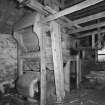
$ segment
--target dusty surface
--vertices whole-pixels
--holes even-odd
[[[70,95],[67,95],[67,96],[62,103],[50,104],[51,105],[105,105],[105,92],[103,89],[102,91],[98,90],[91,90],[87,89],[89,90],[73,90]]]
[[[95,90],[83,89],[85,90],[73,90],[70,95],[67,95],[65,99],[64,99],[62,103],[57,103],[53,101],[54,102],[50,101],[51,102],[46,104],[48,105],[105,105],[105,91],[103,90],[99,91],[101,90],[97,90],[93,89]],[[16,98],[18,99],[14,99],[13,101],[14,105],[37,105],[39,104],[32,103],[26,102],[28,101],[22,101],[22,99],[20,103],[20,99]],[[0,98],[0,103],[2,101]],[[10,98],[9,96],[8,98]],[[16,101],[16,104],[15,103]]]

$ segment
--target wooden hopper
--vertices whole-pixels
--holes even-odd
[[[39,43],[38,39],[37,34],[33,32],[32,27],[33,26],[29,27],[17,32],[15,32],[14,37],[18,42],[18,44],[20,47],[20,49],[21,47],[24,52],[29,52],[38,51],[39,49]]]

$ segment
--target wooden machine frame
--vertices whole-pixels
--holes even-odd
[[[15,24],[14,28],[14,32],[19,32],[17,31],[23,29],[26,27],[33,25],[33,31],[37,33],[39,40],[40,49],[41,67],[41,94],[40,105],[46,105],[46,70],[45,47],[46,47],[44,42],[45,42],[46,35],[46,31],[49,30],[50,30],[51,34],[52,46],[52,51],[54,67],[55,82],[56,86],[57,101],[59,101],[61,102],[65,95],[64,84],[63,66],[62,54],[61,43],[61,33],[60,26],[61,24],[64,28],[65,27],[71,28],[71,26],[75,26],[80,29],[75,30],[75,28],[72,32],[72,33],[76,33],[81,31],[91,29],[95,27],[95,26],[88,27],[84,28],[77,25],[84,21],[86,21],[86,19],[80,20],[72,21],[65,17],[65,15],[72,13],[76,11],[81,10],[89,6],[95,5],[95,4],[100,2],[104,0],[87,0],[83,2],[66,9],[62,10],[63,11],[58,12],[47,6],[46,7],[42,5],[35,0],[29,0],[30,2],[26,4],[29,7],[38,12],[37,15],[33,13],[22,19],[16,24]],[[89,20],[95,19],[96,17],[101,15],[103,13],[95,15],[94,16],[89,18]],[[78,85],[80,80],[78,79],[79,77],[78,73],[81,72],[77,69],[77,83]],[[97,24],[98,26],[101,25],[101,26],[105,24],[103,23],[99,24]],[[77,57],[77,62],[79,61],[78,55]],[[93,40],[93,45],[91,46],[94,46],[94,37]],[[21,66],[22,64],[22,61],[20,61],[20,65]],[[20,68],[20,75],[21,73],[21,67]],[[77,67],[78,67],[79,63],[77,63]],[[65,35],[64,31],[63,34]],[[18,54],[20,53],[19,51]],[[20,58],[18,59],[20,60]],[[46,16],[48,17],[45,17]]]

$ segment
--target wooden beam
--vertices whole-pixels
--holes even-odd
[[[68,8],[61,11],[53,15],[48,16],[48,17],[43,19],[42,22],[43,23],[44,23],[57,19],[61,17],[72,13],[83,9],[96,4],[105,0],[87,0],[83,2]]]
[[[44,15],[48,15],[57,13],[58,12],[54,10],[47,6],[46,7],[39,3],[35,0],[30,0],[30,2],[26,5],[29,6],[31,8]],[[65,27],[77,26],[77,28],[81,26],[75,24],[70,20],[66,17],[62,17],[60,18],[66,21],[58,20],[57,21],[57,22],[63,25],[63,23]],[[66,24],[67,24],[67,25],[66,26]]]
[[[78,24],[84,23],[90,21],[104,17],[105,17],[105,11],[103,12],[102,12],[92,15],[84,17],[85,18],[78,19],[74,21],[73,22],[73,23]]]
[[[32,53],[27,53],[23,55],[19,56],[23,59],[32,58],[40,58],[40,52],[36,52]]]
[[[51,33],[52,47],[53,59],[54,67],[55,81],[56,87],[57,101],[62,101],[62,99],[63,99],[65,95],[64,86],[64,80],[63,65],[62,51],[61,46],[61,38],[60,25],[54,21],[53,20],[50,24],[51,31],[50,29]]]
[[[69,34],[73,34],[85,31],[95,29],[96,28],[105,26],[105,22],[100,22],[102,23],[94,24],[89,26],[83,27],[85,28],[80,28],[76,30],[74,30],[71,32],[69,32]]]
[[[62,24],[61,25],[65,24],[65,22],[66,22],[66,27],[67,25],[69,29],[70,28],[72,27],[70,26],[76,26],[78,28],[82,27],[77,24],[74,24],[74,22],[64,16],[60,18],[62,19],[61,20],[58,20],[57,19],[58,23]],[[46,10],[53,14],[57,13],[57,11],[56,11],[51,8],[47,6],[46,7],[45,6]],[[59,21],[61,21],[62,20],[62,22]],[[64,23],[63,21],[64,21],[65,21]]]
[[[74,36],[77,38],[81,38],[93,35],[98,33],[97,29],[96,31],[94,31],[80,35],[81,36]],[[101,33],[105,33],[105,29],[103,29],[102,28]]]
[[[39,40],[40,52],[40,57],[41,61],[40,59],[41,63],[41,68],[40,73],[41,71],[40,75],[41,73],[40,87],[41,91],[40,98],[40,105],[46,105],[46,61],[45,57],[46,59],[45,54],[45,47],[46,43],[45,45],[46,40],[45,42],[46,35],[45,31],[44,26],[42,26],[39,22],[41,18],[41,15],[39,14],[37,14],[34,24],[34,32],[36,32],[38,36]]]

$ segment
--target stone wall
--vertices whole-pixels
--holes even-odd
[[[15,41],[12,37],[11,35],[5,34],[0,34],[0,82],[9,80],[17,78],[16,77],[17,63],[17,45]]]

